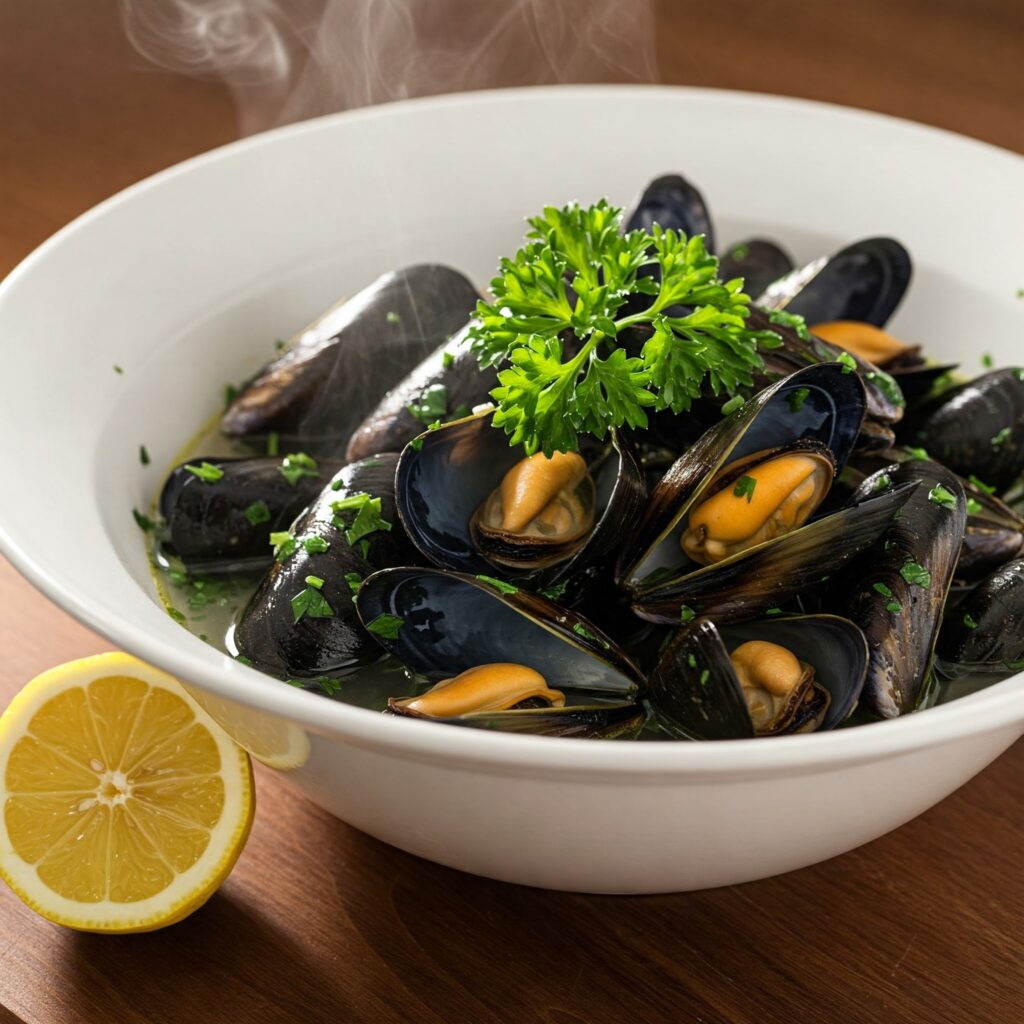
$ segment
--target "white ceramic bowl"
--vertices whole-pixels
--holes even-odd
[[[782,238],[800,259],[869,233],[894,234],[910,247],[917,272],[895,330],[975,372],[983,350],[1002,362],[1021,359],[1024,160],[994,148],[913,124],[825,105],[712,91],[619,87],[493,92],[398,104],[303,123],[245,140],[182,164],[129,189],[69,225],[27,259],[0,287],[0,446],[0,547],[37,586],[77,617],[128,650],[180,676],[238,739],[274,754],[296,788],[344,820],[403,849],[474,873],[542,887],[603,892],[658,892],[735,883],[779,873],[834,856],[902,824],[962,785],[1024,732],[1024,674],[920,715],[829,734],[702,744],[585,742],[477,732],[385,717],[284,686],[221,655],[177,626],[156,603],[131,507],[143,508],[183,441],[217,409],[222,382],[239,379],[265,360],[270,339],[290,334],[326,306],[387,270],[421,259],[448,262],[485,284],[498,259],[520,241],[524,216],[549,203],[606,196],[625,203],[649,177],[678,168],[709,198],[723,241],[755,232]],[[138,444],[146,443],[153,465],[139,466]]]

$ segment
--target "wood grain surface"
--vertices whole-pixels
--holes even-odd
[[[831,862],[762,883],[663,898],[602,898],[544,893],[468,877],[383,846],[293,795],[268,771],[258,771],[259,809],[252,837],[233,875],[205,908],[180,925],[152,935],[121,938],[77,934],[40,921],[6,890],[0,891],[0,1022],[257,1022],[310,1021],[595,1024],[641,1021],[721,1024],[1019,1022],[1024,1016],[1023,745],[1019,744],[949,800],[897,832]],[[857,4],[720,0],[715,3],[663,2],[658,12],[659,61],[663,80],[809,96],[904,115],[1024,152],[1024,6],[1017,0],[859,0]],[[127,183],[235,136],[235,114],[222,87],[157,71],[132,52],[121,32],[114,4],[105,0],[0,0],[0,274],[62,224]],[[103,650],[108,644],[66,617],[4,564],[0,568],[0,707],[33,675],[57,662]]]

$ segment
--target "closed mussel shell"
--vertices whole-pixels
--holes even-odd
[[[831,614],[764,619],[733,626],[718,626],[710,620],[698,620],[678,631],[649,678],[649,700],[657,723],[670,736],[677,739],[712,740],[754,738],[755,730],[744,694],[729,654],[749,641],[762,641],[781,646],[814,670],[814,682],[827,693],[827,702],[820,697],[814,720],[801,722],[798,716],[784,731],[831,730],[851,715],[863,687],[868,661],[867,641],[862,631],[848,620]]]
[[[397,508],[410,538],[428,560],[438,566],[468,572],[530,579],[545,585],[566,580],[578,586],[589,569],[614,552],[639,515],[646,491],[638,454],[626,436],[613,432],[610,445],[597,445],[583,452],[595,485],[595,522],[587,536],[564,550],[563,557],[541,568],[518,568],[505,562],[496,563],[482,553],[470,527],[475,513],[524,454],[521,448],[512,448],[503,432],[492,427],[489,409],[428,432],[404,450],[399,461],[396,482]]]
[[[759,296],[775,281],[787,274],[794,268],[794,262],[787,252],[775,243],[764,239],[754,238],[731,245],[719,258],[719,276],[724,282],[740,276],[744,281],[743,291],[750,296]]]
[[[709,252],[715,252],[714,232],[708,207],[701,194],[692,184],[678,174],[668,174],[654,179],[634,202],[624,217],[625,231],[640,230],[650,231],[654,224],[658,224],[662,229],[680,232],[688,237],[700,234],[704,234],[706,247]]]
[[[858,377],[834,363],[804,368],[764,390],[702,435],[672,466],[652,491],[639,525],[620,553],[618,572],[621,583],[636,594],[646,596],[686,578],[701,568],[687,558],[680,546],[688,515],[720,472],[756,453],[783,451],[800,446],[828,452],[836,476],[842,470],[859,430],[864,413],[864,392]],[[755,548],[733,555],[727,562],[747,559]],[[777,544],[785,537],[758,546]]]
[[[480,665],[501,662],[521,664],[540,673],[552,688],[614,699],[633,699],[642,684],[642,675],[628,655],[587,619],[542,597],[503,583],[499,586],[490,580],[436,569],[387,568],[368,577],[360,589],[357,601],[359,616],[383,647],[413,670],[436,682]],[[383,622],[394,628],[382,629]]]
[[[937,650],[943,673],[951,676],[970,669],[986,668],[1000,670],[1024,668],[1024,558],[1017,558],[1001,567],[978,584],[943,620]]]
[[[224,414],[221,426],[227,436],[251,438],[278,431],[286,445],[316,454],[341,456],[353,431],[391,387],[466,323],[479,297],[475,287],[460,273],[446,266],[422,264],[386,274],[303,330],[284,351],[248,382]]]
[[[355,610],[349,573],[361,579],[384,565],[406,562],[414,556],[394,511],[393,482],[397,456],[385,453],[344,467],[291,528],[296,542],[293,553],[273,565],[256,590],[240,618],[233,636],[239,651],[257,667],[279,677],[309,678],[358,665],[380,656],[378,644],[363,630]],[[347,529],[338,523],[333,504],[362,494],[381,500],[379,518],[388,524],[349,542]],[[298,596],[309,591],[308,577],[324,581],[317,592],[326,603],[330,614],[299,614],[294,602]],[[343,522],[356,529],[352,511],[341,513]]]
[[[993,371],[941,393],[908,423],[903,433],[909,444],[923,445],[932,456],[963,476],[975,475],[999,491],[1005,490],[1024,469],[1024,369],[1011,367]]]
[[[166,551],[180,557],[188,570],[209,573],[259,571],[273,562],[269,534],[287,529],[298,514],[313,500],[340,465],[337,461],[320,461],[315,470],[299,473],[292,483],[282,472],[282,458],[210,458],[195,459],[172,470],[161,492],[160,511],[167,527]],[[209,483],[184,467],[206,462],[223,472],[219,479]]]
[[[930,677],[935,644],[946,600],[961,547],[966,521],[966,499],[956,475],[933,461],[915,460],[867,477],[854,497],[893,495],[909,483],[914,489],[870,556],[858,563],[838,582],[836,607],[864,630],[870,644],[870,662],[862,700],[877,716],[892,717],[915,710]]]
[[[374,453],[388,451],[399,452],[431,422],[451,417],[461,409],[467,414],[474,408],[489,401],[490,391],[497,386],[497,371],[493,368],[481,368],[469,345],[468,326],[440,346],[389,391],[356,429],[349,442],[346,457],[351,462]],[[427,402],[432,396],[442,408],[435,417],[425,410],[431,408]]]

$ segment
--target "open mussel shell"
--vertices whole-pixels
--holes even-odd
[[[497,386],[497,371],[493,368],[482,368],[470,348],[467,327],[441,345],[391,389],[356,429],[349,442],[346,454],[347,461],[354,461],[372,454],[387,451],[400,452],[408,442],[417,437],[432,420],[449,418],[460,409],[467,413],[490,400],[490,391]],[[424,399],[435,393],[442,395],[446,411],[427,421],[412,411],[423,408]]]
[[[863,686],[868,662],[868,643],[862,631],[847,619],[828,614],[757,620],[734,626],[719,626],[707,619],[699,620],[678,631],[649,678],[649,701],[656,719],[666,733],[678,739],[712,740],[754,738],[755,727],[729,654],[748,641],[765,641],[785,647],[801,662],[813,667],[816,690],[813,709],[795,709],[783,727],[770,734],[833,729],[848,717],[856,705]]]
[[[625,231],[640,230],[650,231],[655,223],[663,229],[681,232],[688,237],[700,234],[704,235],[706,247],[710,253],[715,251],[713,226],[708,208],[700,192],[689,182],[678,174],[669,174],[654,179],[634,202],[624,217]]]
[[[393,484],[397,455],[385,454],[345,466],[291,528],[297,542],[293,553],[271,567],[240,616],[233,636],[238,649],[257,668],[283,678],[309,678],[358,665],[379,657],[379,647],[361,626],[354,605],[348,573],[363,578],[382,566],[410,560],[414,554],[405,537],[395,511]],[[381,500],[380,518],[391,525],[391,530],[379,529],[349,544],[345,530],[336,524],[332,504],[363,493]],[[306,614],[297,620],[292,600],[307,588],[307,576],[324,580],[319,592],[332,613],[321,617]],[[303,541],[317,537],[328,545],[326,550],[309,551]]]
[[[756,305],[769,310],[784,310],[804,317],[809,325],[825,321],[856,320],[883,327],[900,303],[909,285],[912,269],[909,253],[900,243],[891,238],[877,237],[858,241],[829,256],[823,256],[775,281],[755,301]]]
[[[641,606],[648,607],[647,593],[664,594],[665,588],[692,575],[700,567],[689,560],[681,548],[681,539],[690,512],[719,474],[755,453],[807,449],[829,453],[835,475],[841,471],[860,430],[865,404],[863,388],[857,376],[836,363],[807,367],[768,387],[710,429],[676,461],[652,491],[640,523],[628,538],[619,556],[618,577],[621,583],[636,594],[644,594]],[[737,554],[718,565],[744,560],[754,551],[786,539],[781,537]]]
[[[937,652],[943,674],[954,675],[973,669],[989,669],[1000,670],[1024,668],[1024,558],[1017,558],[1001,567],[977,585],[944,619],[938,641]]]
[[[416,672],[434,681],[453,677],[475,666],[497,662],[523,664],[541,674],[551,688],[625,700],[635,697],[642,683],[642,675],[628,655],[587,619],[538,595],[471,576],[432,568],[386,568],[365,579],[357,599],[358,615],[384,648]],[[384,615],[398,628],[383,633],[372,625]]]
[[[230,437],[254,437],[276,431],[291,446],[314,454],[341,455],[353,431],[392,386],[467,322],[479,297],[473,285],[460,273],[446,266],[422,264],[383,275],[371,285],[331,310],[304,331],[276,358],[249,381],[225,413],[220,427]]]
[[[485,410],[421,435],[421,444],[407,446],[400,457],[396,481],[396,495],[399,513],[411,540],[429,561],[441,567],[468,572],[534,579],[545,584],[566,580],[578,584],[586,571],[615,551],[638,517],[646,492],[638,454],[625,436],[613,431],[610,443],[582,451],[595,485],[595,522],[588,535],[560,551],[549,547],[550,565],[517,568],[504,561],[496,564],[482,552],[470,526],[477,510],[501,482],[507,471],[524,457],[523,449],[511,447],[505,434],[491,425],[491,410]],[[530,545],[524,545],[524,555],[530,554]]]
[[[566,738],[611,739],[635,734],[643,724],[645,713],[641,705],[630,702],[616,702],[607,704],[577,705],[555,708],[519,708],[502,711],[480,712],[444,719],[434,719],[447,724],[496,731]]]
[[[750,296],[759,296],[774,282],[791,271],[795,265],[789,254],[773,241],[753,237],[730,246],[719,258],[719,277],[725,282],[740,276],[744,281],[743,291]]]
[[[1005,368],[990,372],[943,392],[906,423],[903,436],[909,444],[924,446],[932,456],[963,476],[975,475],[999,491],[1005,490],[1024,469],[1024,368]]]
[[[281,472],[282,458],[232,458],[211,457],[194,459],[172,470],[161,492],[159,508],[167,527],[166,552],[179,556],[188,570],[209,573],[258,571],[272,563],[270,533],[286,530],[298,514],[313,500],[340,465],[337,461],[321,461],[313,473],[299,477],[293,486]],[[184,467],[205,462],[223,471],[220,479],[209,484]]]
[[[908,483],[914,490],[869,556],[855,564],[837,583],[837,609],[862,628],[869,641],[870,662],[862,700],[876,715],[889,718],[915,710],[930,678],[935,645],[947,597],[962,543],[966,521],[966,497],[956,475],[937,463],[927,460],[909,461],[867,477],[854,496],[878,495],[872,501],[899,493]]]

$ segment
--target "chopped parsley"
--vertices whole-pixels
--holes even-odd
[[[610,646],[609,642],[589,631],[580,623],[575,623],[572,628],[574,633],[594,643],[599,644],[607,650]]]
[[[926,568],[912,560],[907,562],[900,568],[900,573],[902,577],[908,584],[915,585],[922,588],[927,588],[931,583],[931,573]]]
[[[221,480],[224,475],[224,470],[205,461],[198,466],[187,464],[184,467],[185,471],[189,472],[205,483],[209,484],[213,484]]]
[[[320,554],[329,550],[330,545],[328,541],[321,537],[316,535],[312,535],[302,540],[302,544],[306,552],[310,554]]]
[[[902,606],[899,601],[893,599],[885,605],[886,610],[892,613],[900,613],[902,610]]]
[[[248,666],[252,666],[253,664],[252,660],[246,656],[242,654],[235,655],[235,660],[241,664]]]
[[[885,597],[889,598],[893,596],[890,588],[884,582],[876,582],[871,585],[875,591]]]
[[[969,482],[982,491],[989,495],[995,495],[997,488],[987,484],[981,480],[976,475],[972,474],[968,477]]]
[[[149,454],[145,445],[140,445],[139,450],[139,457],[140,463],[144,466],[149,465],[151,460]]]
[[[445,351],[442,356],[442,364],[444,369],[449,369],[454,365],[455,357],[452,353]]]
[[[317,577],[307,576],[306,581],[307,585],[290,599],[293,615],[293,620],[296,624],[305,616],[312,618],[331,618],[335,613],[319,589],[323,586],[323,581]]]
[[[857,369],[857,363],[853,356],[846,352],[842,352],[837,356],[836,361],[843,367],[842,372],[846,374],[853,372]]]
[[[344,531],[346,539],[351,548],[360,542],[360,549],[365,558],[370,543],[363,539],[376,531],[390,531],[393,525],[382,517],[382,499],[371,497],[367,492],[361,492],[332,503],[331,509],[334,514],[332,524],[337,528]],[[346,522],[343,513],[354,511],[357,513],[351,523]]]
[[[371,633],[385,639],[397,639],[404,624],[404,618],[387,613],[383,613],[374,618],[365,628]]]
[[[271,532],[269,539],[270,544],[273,546],[273,556],[276,562],[284,562],[295,553],[298,547],[298,542],[289,531]]]
[[[386,319],[387,323],[392,324],[401,324],[401,318],[397,312],[393,311],[388,311],[386,315]]]
[[[279,454],[279,434],[275,431],[270,431],[267,437],[266,454],[269,457],[277,457]]]
[[[257,500],[248,506],[244,511],[244,516],[251,525],[256,526],[270,521],[271,517],[271,513],[266,503],[262,500]]]
[[[781,309],[769,311],[769,321],[774,324],[790,328],[797,334],[800,339],[806,341],[810,341],[810,333],[807,327],[805,318],[797,314],[793,314]]]
[[[752,498],[756,489],[757,481],[755,477],[743,475],[736,484],[733,490],[734,496],[741,498],[746,497],[748,504],[752,502]]]
[[[690,653],[687,657],[687,663],[690,668],[697,668],[697,660],[694,654]]]
[[[745,244],[737,244],[730,249],[728,254],[730,258],[738,262],[741,262],[745,260],[749,254],[749,247]]]
[[[968,497],[966,507],[968,515],[973,516],[981,514],[983,510],[983,506],[978,500],[973,497]]]
[[[777,616],[782,614],[782,609],[778,607],[770,607],[765,610],[765,615],[770,617]]]
[[[514,594],[518,593],[518,588],[512,584],[491,576],[478,574],[476,578],[490,585],[504,594]]]
[[[166,610],[169,616],[178,623],[184,625],[187,621],[186,616],[179,609],[172,607],[167,607]]]
[[[1001,447],[1010,437],[1012,432],[1010,426],[1005,426],[994,436],[990,440],[991,445],[994,447]]]
[[[723,404],[721,411],[724,416],[729,415],[744,405],[745,400],[742,394],[737,394]]]
[[[968,613],[964,613],[962,620],[964,626],[970,630],[974,630],[978,628],[978,622]]]
[[[145,515],[137,510],[133,508],[132,513],[134,519],[138,527],[144,532],[151,532],[155,529],[157,524]]]
[[[929,491],[928,500],[935,504],[947,509],[955,509],[957,506],[957,500],[956,495],[941,485],[937,484]]]
[[[285,340],[281,339],[275,339],[274,343],[274,347],[275,351],[279,352],[284,350],[287,344]]]
[[[984,368],[989,369],[994,366],[994,360],[990,353],[983,353],[981,357],[981,363]]]
[[[806,387],[799,387],[790,392],[788,396],[788,403],[791,411],[795,413],[801,410],[811,390]]]
[[[710,677],[710,669],[703,669],[700,674],[699,680],[701,686],[706,686],[707,683]]]
[[[911,455],[912,459],[919,461],[930,461],[930,454],[922,447],[906,446],[905,450]]]
[[[300,480],[307,477],[315,477],[319,475],[317,461],[303,452],[286,454],[278,471],[292,487],[296,487]]]
[[[353,596],[357,595],[361,585],[363,578],[358,572],[350,572],[345,574],[344,578]]]
[[[876,493],[886,489],[890,487],[892,483],[891,477],[887,473],[883,472],[879,474],[873,488],[873,492]]]
[[[894,378],[886,372],[881,370],[873,370],[866,373],[866,378],[877,386],[884,396],[895,405],[904,406],[906,401],[901,389]]]
[[[223,404],[225,409],[231,406],[240,393],[238,387],[231,383],[225,383],[222,390]]]
[[[568,585],[568,580],[563,581],[541,589],[539,593],[550,600],[555,601],[561,600],[564,595]]]
[[[416,437],[409,442],[409,447],[414,451],[419,451],[423,448],[424,438],[422,437]]]
[[[123,375],[124,371],[122,367],[114,363],[113,368],[114,372],[119,375]]]
[[[686,605],[682,605],[680,609],[680,621],[682,624],[686,624],[692,621],[696,616],[696,612],[690,607]]]
[[[448,390],[445,384],[436,383],[427,387],[420,395],[418,399],[408,404],[407,409],[412,415],[423,423],[428,424],[446,415],[448,403]]]

